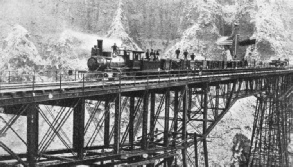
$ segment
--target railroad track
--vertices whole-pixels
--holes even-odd
[[[162,76],[154,75],[157,73],[149,73],[150,79],[143,78],[137,77],[127,77],[121,78],[121,81],[117,78],[111,81],[105,79],[103,80],[101,79],[97,81],[95,80],[87,81],[89,80],[81,81],[71,81],[55,82],[33,83],[9,84],[2,84],[0,88],[0,93],[8,93],[12,91],[16,92],[19,91],[36,91],[42,89],[42,90],[51,89],[57,89],[59,88],[64,89],[77,88],[86,87],[111,85],[124,84],[130,84],[135,82],[137,84],[149,82],[165,81],[172,80],[180,78],[181,80],[191,78],[195,79],[199,78],[216,77],[225,77],[231,75],[247,75],[257,73],[263,73],[276,71],[271,69],[237,69],[233,70],[204,70],[201,76],[197,72],[189,73],[191,76],[185,75],[188,72],[181,71],[181,73],[167,73],[161,72]],[[281,69],[277,71],[286,71]],[[133,78],[136,80],[131,80]]]

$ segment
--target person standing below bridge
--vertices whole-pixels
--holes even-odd
[[[175,52],[177,60],[178,58],[179,60],[180,49],[179,47]]]
[[[187,57],[188,53],[187,48],[183,53],[185,61],[186,59],[187,61]]]

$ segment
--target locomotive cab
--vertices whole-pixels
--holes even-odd
[[[141,68],[142,54],[145,52],[141,51],[129,51],[127,57],[125,58],[126,62],[126,64],[129,70],[140,70]]]

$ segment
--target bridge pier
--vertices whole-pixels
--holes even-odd
[[[253,132],[251,140],[251,153],[249,162],[249,166],[272,166],[289,167],[288,152],[288,141],[290,141],[290,130],[287,128],[290,127],[290,123],[292,118],[292,109],[287,105],[292,103],[292,94],[286,95],[281,98],[281,94],[284,94],[287,88],[287,81],[282,77],[271,77],[266,80],[267,84],[264,88],[263,93],[257,95],[257,99],[256,114],[254,121]]]

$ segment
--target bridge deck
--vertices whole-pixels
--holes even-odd
[[[187,84],[197,84],[209,82],[209,83],[225,81],[233,79],[240,79],[262,77],[281,74],[292,73],[293,69],[288,69],[286,70],[282,69],[280,70],[272,70],[258,71],[254,70],[250,72],[246,70],[245,72],[234,72],[222,74],[215,74],[211,73],[204,75],[199,75],[195,73],[183,74],[174,74],[158,76],[152,79],[140,79],[137,77],[127,77],[120,80],[112,81],[105,80],[99,81],[69,81],[59,82],[41,83],[19,84],[2,84],[0,88],[0,106],[4,106],[36,102],[41,102],[53,100],[81,97],[85,97],[118,93],[138,91],[148,89],[161,89],[163,88],[181,86]]]

